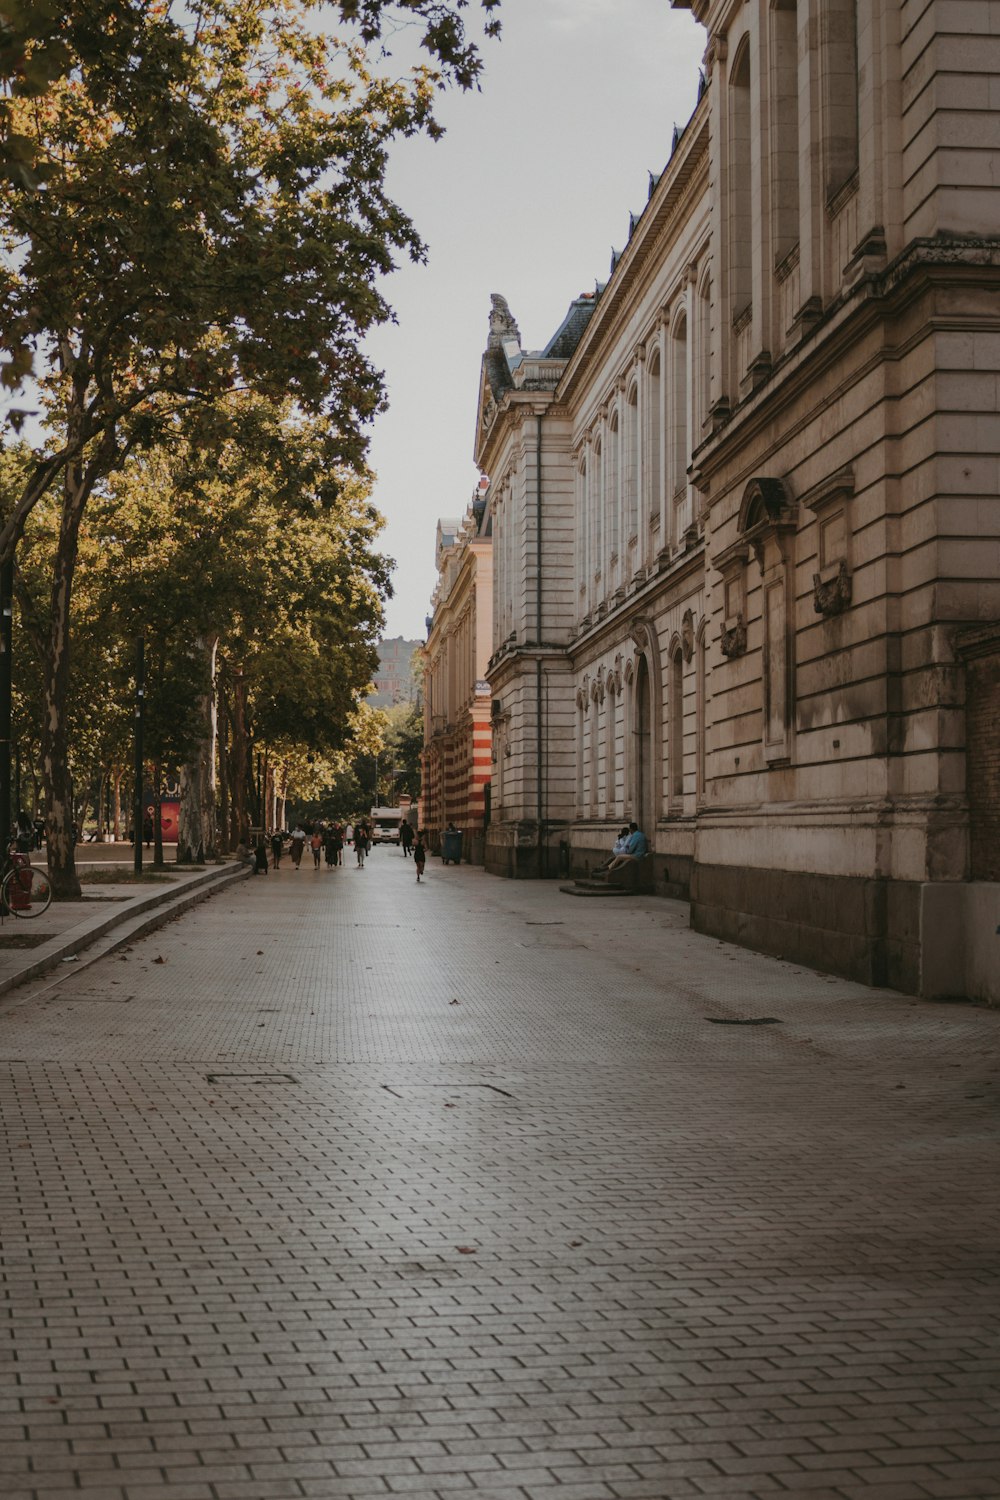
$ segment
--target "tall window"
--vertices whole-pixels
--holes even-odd
[[[671,391],[672,425],[672,488],[675,498],[683,494],[686,488],[690,446],[688,428],[687,335],[687,319],[682,315],[675,325],[672,338],[672,370]]]
[[[712,285],[709,276],[705,274],[700,287],[697,302],[697,332],[695,352],[697,370],[696,393],[697,403],[692,448],[707,437],[711,405],[711,305]]]
[[[609,558],[616,556],[619,551],[621,453],[619,423],[619,415],[617,411],[612,416],[609,429],[607,461],[605,477],[607,514],[606,527],[606,541]]]
[[[682,798],[684,790],[683,718],[684,709],[683,696],[683,655],[679,644],[672,655],[670,664],[669,707],[669,787],[671,800],[675,802]]]
[[[576,808],[578,815],[583,816],[586,809],[584,789],[584,741],[586,717],[585,712],[585,701],[581,692],[577,697],[576,752]]]
[[[650,355],[645,391],[645,406],[646,462],[644,470],[644,482],[647,516],[651,520],[660,514],[662,482],[661,469],[661,441],[662,393],[660,355],[658,349]]]
[[[603,495],[602,491],[604,458],[602,441],[598,440],[595,446],[593,467],[590,474],[589,491],[590,534],[589,565],[590,587],[601,568],[603,551],[602,544],[602,511]]]
[[[625,425],[623,474],[624,482],[624,533],[623,540],[626,544],[636,537],[638,532],[639,422],[637,385],[633,384],[628,393],[625,410]]]
[[[583,593],[588,575],[587,546],[589,528],[588,505],[588,464],[585,456],[579,467],[577,477],[576,526],[578,589]]]
[[[821,24],[822,74],[824,83],[825,143],[825,183],[828,197],[835,195],[858,167],[858,96],[859,92],[856,0],[827,0],[819,9]]]
[[[799,241],[799,109],[798,86],[798,25],[796,0],[772,0],[771,23],[771,92],[772,106],[770,155],[771,173],[772,230],[775,262],[780,262]]]
[[[696,640],[696,786],[697,799],[700,804],[705,797],[706,785],[707,688],[706,641],[705,623],[703,619]]]
[[[605,814],[612,817],[617,811],[616,738],[617,699],[614,690],[613,682],[609,682],[606,699],[606,709],[605,732],[606,737],[605,758],[606,777],[605,796]]]
[[[750,55],[748,44],[745,40],[735,56],[730,76],[729,99],[728,203],[730,300],[730,315],[735,320],[750,306],[752,291],[751,233],[752,229],[751,167]]]
[[[599,752],[600,748],[598,716],[598,703],[596,692],[591,695],[589,718],[590,724],[590,807],[591,815],[597,816],[599,808],[599,793],[598,789],[599,777]]]

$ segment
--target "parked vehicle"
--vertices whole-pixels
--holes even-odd
[[[378,844],[385,843],[392,843],[399,844],[399,830],[403,814],[401,807],[372,807],[369,816],[369,821],[373,831],[373,842]]]

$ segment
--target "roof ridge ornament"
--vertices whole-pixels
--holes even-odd
[[[521,338],[519,329],[505,297],[497,293],[491,293],[490,327],[487,349],[499,349],[510,339],[516,340],[519,349],[521,346]]]

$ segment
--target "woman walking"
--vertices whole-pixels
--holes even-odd
[[[294,869],[299,869],[306,840],[306,833],[299,823],[291,833],[291,852]]]
[[[420,883],[425,867],[426,853],[423,833],[418,831],[415,843],[413,847],[413,856],[416,873],[417,882]]]

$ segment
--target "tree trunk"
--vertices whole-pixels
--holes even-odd
[[[228,703],[220,682],[218,692],[218,744],[220,853],[225,855],[231,852],[231,838],[229,788],[229,767],[228,728],[229,722]]]
[[[285,826],[285,805],[288,775],[288,765],[285,761],[281,767],[280,780],[276,779],[275,800],[275,828],[282,831]]]
[[[59,535],[52,567],[51,610],[42,671],[41,779],[45,791],[48,862],[53,896],[57,899],[79,899],[82,890],[76,869],[73,830],[73,786],[69,757],[67,710],[70,680],[71,596],[78,551],[79,530],[86,505],[98,477],[107,470],[115,451],[114,429],[108,427],[86,461],[86,407],[91,371],[86,361],[74,362],[73,352],[65,342],[60,346],[60,364],[73,372],[65,412],[65,435],[69,451],[75,455],[64,463]],[[26,511],[7,520],[5,534],[23,526]]]
[[[120,767],[116,766],[113,769],[113,825],[114,841],[117,843],[121,841],[121,787],[123,774]]]
[[[95,802],[96,820],[96,842],[101,843],[105,842],[105,811],[107,772],[103,767],[99,772],[97,794]]]
[[[53,563],[50,624],[43,668],[43,709],[41,735],[41,769],[47,809],[46,822],[48,862],[53,894],[56,899],[79,899],[82,890],[76,869],[73,833],[74,809],[73,783],[70,767],[66,709],[70,679],[70,602],[77,555],[79,527],[89,491],[77,462],[66,469],[59,535]]]
[[[248,788],[250,773],[250,764],[246,714],[246,686],[242,671],[238,668],[233,670],[232,697],[232,783],[231,787],[236,843],[249,848]]]
[[[201,863],[217,858],[216,817],[216,753],[218,734],[218,718],[216,688],[216,667],[218,636],[201,643],[206,654],[210,685],[200,704],[204,726],[204,736],[191,763],[181,768],[179,822],[177,861]]]

